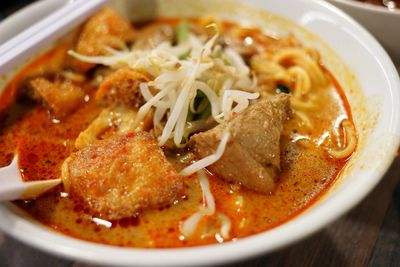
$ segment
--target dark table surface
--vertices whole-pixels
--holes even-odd
[[[375,266],[396,267],[400,265],[400,160],[398,157],[394,162],[389,170],[377,188],[359,205],[349,213],[316,234],[291,246],[272,254],[232,265],[237,267],[258,266],[338,266],[348,267],[359,266]],[[0,267],[6,266],[15,267],[47,266],[56,267],[88,267],[85,265],[76,263],[44,253],[5,236],[0,233]],[[3,1],[0,5],[0,20],[33,1],[34,0],[15,0],[11,1]]]

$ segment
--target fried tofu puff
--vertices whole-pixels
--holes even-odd
[[[133,41],[136,33],[129,21],[124,18],[115,11],[109,8],[103,8],[102,10],[87,21],[84,25],[75,47],[75,51],[83,55],[90,56],[99,56],[107,54],[107,47],[117,49],[122,49],[126,47],[126,44]],[[71,67],[76,71],[82,73],[86,72],[95,66],[94,64],[83,62],[75,59],[71,59]]]
[[[37,78],[30,81],[30,85],[31,91],[30,93],[32,98],[38,101],[40,101],[52,111],[56,117],[63,117],[67,115],[73,111],[79,104],[83,102],[84,98],[84,91],[78,86],[70,82],[66,81],[59,81],[51,82],[44,78]]]
[[[138,133],[112,137],[108,139],[96,142],[85,148],[73,153],[64,163],[62,169],[62,178],[66,191],[70,193],[70,196],[80,201],[91,210],[93,214],[102,218],[113,220],[131,216],[143,210],[159,208],[169,205],[183,195],[184,191],[183,179],[168,161],[154,138],[147,131]]]

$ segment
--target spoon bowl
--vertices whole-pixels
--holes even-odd
[[[12,162],[9,166],[0,169],[0,182],[2,186],[0,188],[0,201],[10,201],[20,199],[24,200],[29,199],[34,199],[51,189],[60,184],[61,184],[61,179],[57,179],[38,181],[34,181],[24,182],[19,170],[18,161],[18,156],[15,156]]]

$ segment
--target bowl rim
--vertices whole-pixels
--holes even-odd
[[[387,156],[381,162],[380,168],[372,175],[376,179],[370,179],[359,185],[357,194],[352,194],[352,188],[344,188],[341,194],[335,196],[335,201],[324,203],[327,210],[340,207],[340,210],[333,213],[325,213],[323,217],[318,213],[304,213],[296,219],[275,228],[273,232],[269,231],[243,238],[238,241],[190,248],[170,249],[156,249],[122,248],[106,245],[101,245],[72,238],[53,231],[46,227],[25,219],[21,220],[18,215],[6,210],[15,208],[10,204],[0,205],[0,213],[8,212],[10,216],[0,220],[0,230],[13,237],[32,246],[59,256],[100,265],[109,264],[121,266],[132,266],[132,264],[144,266],[164,265],[173,266],[192,266],[227,263],[253,257],[267,252],[272,252],[316,232],[348,211],[362,200],[376,185],[381,179],[393,160],[400,142],[400,122],[392,119],[386,131],[394,133],[396,137],[393,141]],[[385,75],[390,85],[390,93],[400,92],[400,82],[397,71],[389,57],[377,41],[361,26],[347,15],[327,2],[318,0],[306,1],[313,5],[318,5],[333,13],[343,19],[371,42],[371,46],[377,53],[377,57],[381,58],[385,71]],[[400,99],[395,98],[390,111],[392,117],[395,112],[400,113]],[[271,244],[265,245],[266,237],[275,241]],[[292,235],[283,234],[287,231],[295,234]],[[42,0],[37,3],[45,2],[51,0]],[[10,231],[9,225],[14,225]],[[191,257],[184,257],[186,253]]]
[[[386,15],[400,16],[400,7],[397,8],[392,10],[382,6],[373,4],[372,3],[362,2],[351,0],[327,0],[329,1],[338,3],[360,9],[372,12],[379,13]]]

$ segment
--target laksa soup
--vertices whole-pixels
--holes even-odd
[[[164,248],[196,246],[235,240],[262,232],[285,223],[315,203],[334,182],[357,146],[357,134],[345,94],[332,73],[324,64],[317,49],[305,45],[293,35],[271,35],[258,28],[249,28],[217,17],[157,19],[134,25],[110,8],[104,8],[17,74],[4,90],[0,99],[0,167],[6,167],[18,154],[20,173],[25,181],[62,179],[62,184],[35,199],[13,202],[35,220],[63,234],[87,241],[125,247]]]

